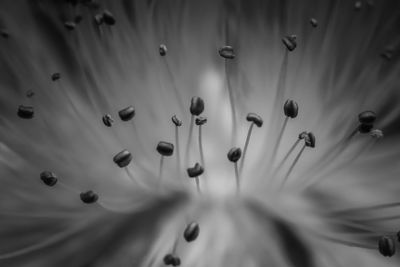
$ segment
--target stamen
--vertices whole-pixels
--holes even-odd
[[[173,144],[166,142],[162,141],[160,142],[159,142],[156,149],[160,154],[161,156],[160,161],[159,176],[158,181],[158,185],[159,185],[162,179],[162,174],[164,158],[166,156],[170,156],[173,154],[174,148]]]
[[[179,127],[183,126],[182,125],[182,121],[178,119],[176,115],[173,115],[171,119],[175,126],[175,141],[176,149],[177,161],[176,159],[177,165],[177,174],[180,174],[181,168],[180,150],[179,145]]]
[[[32,90],[28,90],[26,93],[26,97],[28,98],[32,98],[35,94],[36,93]]]
[[[197,163],[193,166],[195,167],[189,168],[187,170],[188,176],[191,178],[195,178],[196,182],[197,189],[198,193],[201,193],[200,186],[199,176],[203,174],[204,172],[204,168],[198,163]]]
[[[284,104],[284,113],[286,117],[283,124],[277,140],[273,149],[271,162],[270,163],[270,167],[274,163],[277,152],[286,127],[288,122],[289,118],[296,118],[298,114],[298,103],[292,100],[287,100]]]
[[[230,59],[234,59],[235,57],[234,51],[232,47],[230,46],[225,46],[219,49],[219,55],[225,59],[225,66],[224,64],[225,70],[225,75],[229,98],[231,108],[232,124],[232,131],[231,129],[232,134],[231,145],[233,145],[236,140],[237,131],[235,130],[237,129],[236,124],[236,111],[234,97],[229,77],[228,64],[228,60]]]
[[[200,228],[197,222],[192,222],[188,224],[184,232],[184,238],[187,242],[191,242],[195,240],[196,240],[199,235],[200,231]]]
[[[252,131],[254,125],[257,125],[257,127],[261,127],[263,123],[263,121],[260,116],[254,113],[249,113],[246,118],[247,121],[251,122],[247,135],[244,147],[242,160],[241,161],[239,170],[241,174],[243,169],[245,158],[245,157],[249,143]]]
[[[293,162],[284,178],[282,185],[283,187],[295,166],[303,152],[306,147],[310,147],[313,148],[315,147],[315,137],[313,133],[309,132],[307,135],[307,137],[305,139],[305,143]]]
[[[203,125],[207,122],[207,118],[203,117],[199,117],[197,118],[196,118],[195,122],[199,129],[198,138],[199,148],[201,163],[201,164],[205,169],[205,163],[203,150],[202,139],[202,125]]]
[[[190,112],[192,114],[190,124],[188,140],[187,142],[185,156],[185,167],[189,165],[190,158],[189,160],[190,155],[189,150],[190,152],[190,146],[192,141],[194,122],[194,116],[199,116],[204,110],[204,102],[202,98],[198,97],[192,97],[191,101]]]
[[[238,195],[240,192],[240,178],[238,169],[237,162],[241,157],[242,152],[240,148],[239,148],[233,147],[235,148],[230,149],[227,155],[227,156],[230,161],[234,163],[235,174],[236,182],[236,194]]]

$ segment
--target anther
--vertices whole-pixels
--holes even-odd
[[[392,257],[395,253],[396,249],[395,244],[395,242],[393,238],[389,236],[383,236],[379,238],[378,245],[379,251],[383,256],[388,257]]]
[[[88,191],[80,193],[80,198],[82,202],[86,204],[90,204],[95,203],[98,199],[98,195],[94,192],[91,190]]]
[[[176,115],[173,115],[171,119],[175,126],[179,127],[182,126],[182,121],[178,119]]]
[[[156,150],[163,156],[171,156],[173,153],[174,149],[174,145],[171,143],[166,142],[162,141],[160,141],[157,146]]]
[[[255,125],[258,127],[262,127],[263,123],[263,122],[262,118],[258,115],[254,113],[248,113],[247,117],[246,118],[247,121],[251,122],[247,135],[244,147],[242,160],[241,161],[239,171],[240,169],[240,173],[242,172],[244,164],[246,154],[250,139],[253,128],[254,124]]]
[[[195,119],[195,124],[198,126],[204,125],[207,121],[207,118],[205,117],[199,117]]]
[[[104,10],[103,13],[103,19],[104,23],[106,23],[108,25],[114,25],[116,22],[116,20],[114,16],[110,11],[106,10]]]
[[[181,265],[181,261],[179,257],[174,257],[172,260],[172,261],[171,265],[174,266],[180,266]]]
[[[193,166],[195,167],[187,168],[188,177],[189,176],[190,178],[194,178],[199,176],[203,174],[204,172],[204,168],[198,163],[197,163]]]
[[[234,163],[235,176],[236,180],[236,194],[239,194],[240,190],[240,180],[238,168],[237,163],[237,161],[240,159],[242,152],[240,148],[233,147],[235,148],[230,149],[228,152],[227,156],[230,161]]]
[[[296,102],[292,100],[286,100],[286,102],[284,104],[284,112],[285,116],[292,118],[296,118],[298,114],[298,106],[297,102]]]
[[[376,118],[376,113],[372,111],[363,111],[365,112],[361,112],[358,116],[359,122],[362,124],[373,124],[375,122]]]
[[[363,133],[370,133],[371,129],[372,130],[374,126],[373,124],[360,124],[358,127],[358,132]]]
[[[315,148],[315,141],[316,143],[315,135],[311,132],[310,131],[307,135],[307,137],[305,139],[305,145],[312,148]]]
[[[166,55],[168,50],[165,44],[161,44],[159,47],[159,53],[161,56],[165,56]]]
[[[59,73],[53,73],[51,76],[52,81],[56,81],[60,79],[61,78],[61,74]]]
[[[197,239],[198,235],[199,237],[200,229],[199,224],[196,222],[192,222],[188,224],[184,232],[184,238],[187,242],[191,242]]]
[[[55,186],[58,181],[57,175],[52,172],[48,171],[44,171],[40,173],[40,178],[43,182],[46,185],[50,187]]]
[[[110,127],[112,126],[112,124],[114,121],[110,114],[105,114],[102,118],[102,120],[105,126]]]
[[[129,106],[123,109],[118,112],[119,116],[122,121],[128,121],[132,119],[135,115],[135,110],[133,106]]]
[[[382,131],[378,129],[373,129],[375,130],[371,130],[369,134],[370,134],[371,137],[375,139],[379,139],[383,137],[384,136]]]
[[[26,97],[28,98],[32,98],[35,94],[33,90],[28,90],[26,93]]]
[[[20,105],[18,108],[17,114],[20,118],[25,119],[32,119],[34,116],[34,108],[32,106],[28,106]]]
[[[283,44],[285,45],[288,50],[289,51],[293,51],[297,47],[297,43],[296,40],[297,36],[295,35],[289,35],[291,36],[286,36],[283,38],[282,39]]]
[[[246,116],[246,120],[253,123],[258,127],[262,127],[263,123],[263,122],[262,118],[258,115],[254,113],[248,113],[247,118]]]
[[[362,2],[360,1],[356,1],[354,5],[354,9],[357,11],[361,10],[362,6]]]
[[[311,18],[310,21],[311,26],[315,28],[318,26],[318,22],[315,18]]]
[[[103,24],[104,20],[104,15],[100,13],[98,15],[97,13],[94,17],[94,21],[97,26],[101,26],[99,25]]]
[[[172,264],[174,257],[172,254],[167,254],[163,259],[164,264],[167,265],[172,265]]]
[[[230,46],[225,46],[221,47],[218,51],[220,56],[226,59],[233,59],[235,58],[234,49]]]
[[[76,23],[72,21],[68,21],[64,23],[64,27],[68,30],[71,31],[75,29],[76,27]]]
[[[194,97],[191,99],[191,103],[190,110],[191,114],[195,116],[199,116],[204,110],[204,102],[202,98],[198,97]]]
[[[174,149],[174,145],[171,143],[160,141],[157,146],[156,150],[160,153],[161,157],[160,159],[159,174],[159,178],[158,183],[160,183],[162,179],[162,175],[164,158],[166,156],[171,156],[173,153]]]
[[[227,155],[228,159],[232,162],[236,163],[240,158],[242,153],[241,154],[241,150],[242,149],[234,147],[236,148],[234,148],[230,149]]]
[[[187,168],[187,173],[190,178],[195,178],[196,182],[197,190],[200,194],[200,185],[199,176],[203,174],[204,172],[204,168],[198,163],[197,163],[193,166],[195,167]]]
[[[131,153],[127,150],[122,150],[122,151],[115,155],[113,159],[114,163],[115,163],[121,168],[128,166],[132,159],[132,157]]]

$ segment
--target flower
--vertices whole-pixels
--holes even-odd
[[[397,258],[391,257],[398,246],[399,209],[398,124],[400,112],[398,106],[398,37],[396,33],[397,1],[376,1],[374,5],[362,5],[355,12],[353,3],[342,1],[262,1],[250,3],[237,1],[207,1],[182,3],[178,1],[71,1],[2,1],[3,14],[0,28],[8,37],[1,40],[1,137],[0,266],[34,267],[73,266],[182,266],[397,266]],[[244,153],[231,155],[232,163],[226,156],[231,147]],[[297,102],[285,110],[286,99],[293,99]],[[73,31],[65,28],[65,21],[75,23]],[[207,119],[207,125],[194,125],[202,120],[199,115]],[[319,23],[317,27],[310,25],[310,16]],[[26,97],[27,90],[34,90],[34,97]],[[161,156],[156,150],[161,139],[162,143]]]

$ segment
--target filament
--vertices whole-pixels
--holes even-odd
[[[274,163],[277,151],[279,146],[287,124],[289,117],[286,117],[283,124],[280,132],[278,136],[278,138],[273,149],[272,156],[272,158],[269,164],[271,167],[273,163]]]
[[[233,93],[230,82],[228,68],[228,61],[229,60],[225,59],[225,73],[227,86],[228,90],[229,98],[231,109],[232,122],[232,126],[231,145],[233,146],[236,140],[236,134],[237,136],[236,129],[236,111]]]
[[[301,139],[297,139],[295,143],[292,146],[284,157],[280,162],[274,171],[272,177],[273,177],[278,173],[280,169],[284,164],[294,150],[296,148],[299,143]]]
[[[185,166],[188,166],[189,164],[189,154],[190,146],[192,138],[193,133],[194,121],[194,115],[191,115],[190,127],[189,129],[188,140],[186,145],[185,158]]]
[[[235,173],[236,185],[236,194],[238,195],[240,192],[240,179],[237,163],[236,161],[234,164]]]
[[[200,183],[199,177],[195,177],[197,191],[200,195],[201,194]]]
[[[161,155],[160,160],[159,170],[158,181],[158,186],[159,186],[162,180],[163,169],[164,161],[164,157],[165,156]]]
[[[175,139],[176,149],[176,153],[177,159],[176,157],[177,169],[177,173],[180,177],[181,165],[180,153],[179,140],[179,131],[178,126],[175,126]]]
[[[200,154],[201,164],[202,165],[204,169],[206,169],[205,167],[205,163],[203,150],[202,139],[202,125],[199,125],[199,133],[198,137],[199,147]]]
[[[242,173],[245,159],[246,153],[249,143],[252,131],[254,126],[254,122],[252,122],[249,127],[249,128],[246,139],[245,143],[242,157],[239,170],[240,170],[240,173]]]
[[[305,143],[302,148],[298,154],[293,162],[284,178],[282,185],[283,187],[291,173],[299,159],[303,152],[306,146]]]

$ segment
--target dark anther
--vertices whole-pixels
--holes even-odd
[[[308,132],[304,131],[300,133],[298,137],[298,138],[302,140],[303,139],[307,138],[308,136]]]
[[[68,30],[71,31],[75,29],[76,25],[76,23],[72,21],[68,21],[64,23],[64,27]]]
[[[156,150],[163,156],[171,156],[173,153],[174,149],[174,145],[171,143],[166,142],[162,141],[158,143]]]
[[[318,26],[318,22],[315,18],[311,18],[310,20],[310,24],[311,24],[313,28],[314,26],[314,28]]]
[[[172,254],[167,254],[163,259],[163,261],[165,265],[171,265],[173,261],[174,257]]]
[[[263,125],[263,121],[261,117],[258,115],[254,113],[248,113],[247,117],[246,118],[247,121],[252,122],[258,127],[261,127]]]
[[[98,199],[98,195],[91,190],[88,191],[80,193],[80,198],[84,203],[89,204],[95,203]]]
[[[295,35],[289,35],[291,36],[286,36],[283,38],[282,39],[283,44],[284,44],[289,51],[293,51],[297,46],[297,44],[296,40],[297,36]]]
[[[292,118],[296,118],[298,114],[298,106],[297,102],[296,102],[292,100],[286,100],[286,102],[284,104],[284,112],[285,116]]]
[[[195,119],[195,124],[199,126],[202,125],[203,125],[207,122],[207,118],[205,117],[199,117]]]
[[[102,120],[105,126],[110,127],[112,126],[112,124],[114,121],[111,116],[110,114],[105,114],[102,118]]]
[[[132,119],[135,115],[135,110],[133,106],[129,106],[119,111],[119,116],[122,121],[128,121]]]
[[[198,97],[192,97],[191,102],[190,111],[192,115],[199,116],[204,110],[204,102],[202,98]]]
[[[173,115],[171,119],[172,121],[175,125],[175,126],[179,127],[182,126],[182,121],[178,119],[176,115]]]
[[[44,171],[40,173],[40,178],[43,182],[46,185],[51,187],[55,185],[56,184],[58,180],[56,175],[52,172],[48,171]]]
[[[240,159],[242,152],[240,148],[239,148],[233,147],[235,148],[230,149],[227,155],[228,159],[232,162],[236,162]]]
[[[61,78],[61,74],[59,73],[53,73],[51,76],[52,81],[56,81],[60,79]]]
[[[108,10],[104,10],[103,13],[103,21],[108,25],[114,25],[116,22],[114,15],[109,11]]]
[[[200,230],[199,226],[197,222],[190,222],[192,223],[188,224],[184,232],[184,238],[187,242],[191,242],[195,240],[196,240],[199,235]]]
[[[311,132],[310,131],[307,135],[307,137],[305,139],[305,145],[309,147],[314,148],[315,146],[316,138],[315,140],[315,135]]]
[[[378,243],[379,251],[382,255],[386,257],[390,257],[394,255],[396,250],[395,243],[392,237],[386,236],[381,236]]]
[[[159,47],[159,53],[161,56],[165,56],[168,50],[165,44],[161,44]]]
[[[32,106],[28,106],[20,105],[18,108],[17,114],[20,118],[27,119],[32,119],[34,116],[34,110]]]
[[[373,129],[374,125],[372,124],[360,124],[358,127],[358,131],[361,133],[368,133]]]
[[[131,161],[132,160],[132,156],[130,152],[127,150],[122,150],[122,151],[115,155],[113,159],[114,163],[115,163],[120,167],[122,168],[127,166]]]
[[[362,124],[373,124],[375,122],[376,118],[376,113],[372,111],[366,111],[362,112],[358,115],[359,121]]]
[[[200,176],[204,172],[204,168],[198,163],[197,163],[193,166],[195,167],[188,168],[187,171],[189,177],[192,178]]]
[[[220,56],[227,59],[233,59],[235,58],[234,49],[230,46],[224,46],[220,48],[219,51],[218,50]]]

